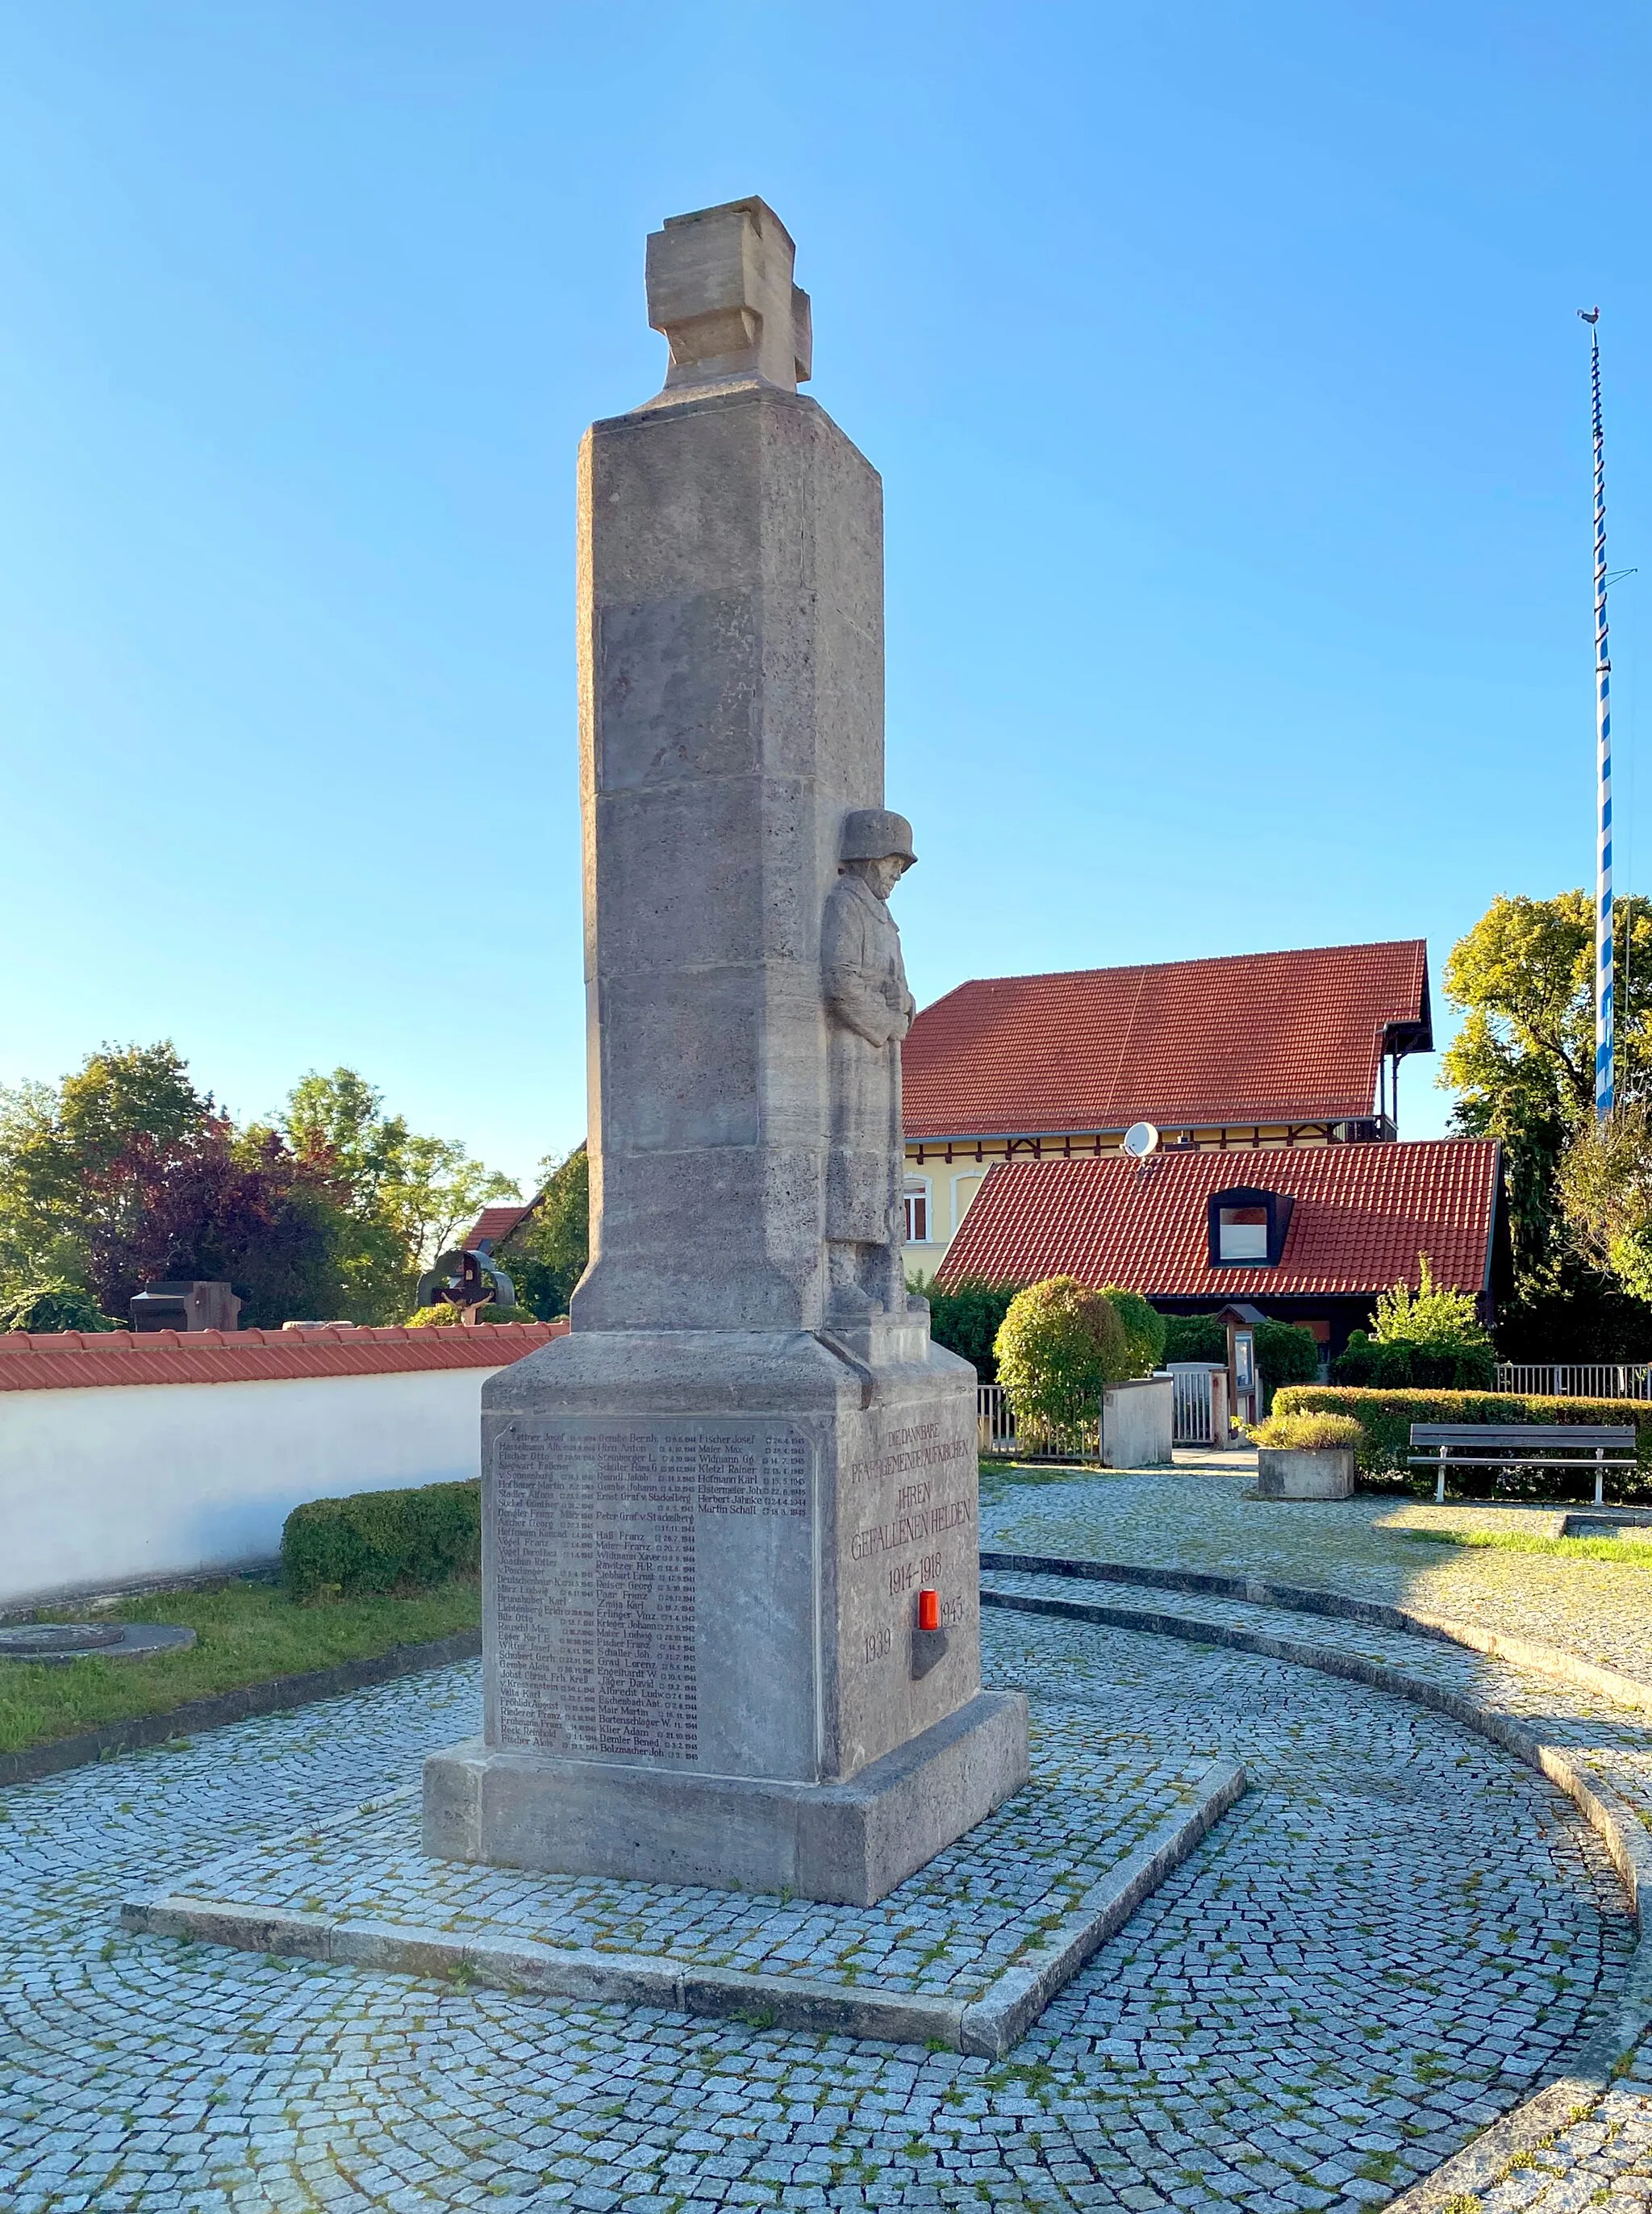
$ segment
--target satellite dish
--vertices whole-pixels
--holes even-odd
[[[1149,1122],[1142,1121],[1133,1124],[1126,1130],[1122,1141],[1123,1149],[1126,1155],[1137,1161],[1143,1161],[1157,1149],[1160,1142],[1159,1128]]]

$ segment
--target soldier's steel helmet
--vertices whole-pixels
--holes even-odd
[[[840,847],[840,859],[847,861],[899,857],[909,866],[916,861],[911,825],[904,816],[885,809],[850,810],[844,820]]]

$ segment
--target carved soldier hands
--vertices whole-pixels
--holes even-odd
[[[905,1035],[911,1018],[892,1004],[882,982],[872,983],[863,969],[835,969],[827,970],[825,980],[827,1006],[838,1021],[874,1047],[882,1048]]]

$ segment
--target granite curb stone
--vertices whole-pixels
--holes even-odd
[[[1016,2043],[1058,1991],[1105,1941],[1122,1929],[1130,1917],[1246,1792],[1249,1783],[1243,1764],[1229,1759],[1214,1764],[1200,1783],[1198,1802],[1187,1816],[1166,1824],[1102,1884],[1091,1888],[1065,1926],[1000,1975],[984,1998],[964,2011],[960,2050],[1000,2058]]]
[[[1452,1643],[1604,1696],[1620,1704],[1652,1712],[1652,1684],[1587,1660],[1559,1647],[1466,1622],[1350,1597],[1327,1589],[1278,1583],[1256,1576],[1235,1577],[1211,1572],[1156,1569],[1067,1557],[1029,1554],[987,1549],[979,1557],[982,1569],[1055,1575],[1241,1599],[1258,1605],[1349,1620]]]

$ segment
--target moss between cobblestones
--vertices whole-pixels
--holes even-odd
[[[456,1581],[411,1597],[361,1597],[317,1607],[299,1605],[265,1579],[241,1578],[207,1587],[147,1593],[101,1611],[101,1618],[183,1624],[197,1632],[195,1647],[135,1661],[93,1657],[58,1664],[0,1663],[0,1752],[20,1751],[134,1716],[161,1713],[193,1699],[344,1662],[378,1657],[402,1645],[424,1643],[476,1626],[480,1618],[480,1590],[474,1581]]]
[[[1042,1490],[1012,1488],[983,1501],[983,1545],[1263,1578],[1331,1590],[1540,1640],[1645,1681],[1652,1681],[1652,1610],[1645,1568],[1632,1565],[1621,1539],[1603,1558],[1569,1554],[1564,1559],[1503,1548],[1409,1543],[1412,1531],[1449,1538],[1466,1529],[1539,1537],[1553,1527],[1551,1508],[1384,1501],[1368,1495],[1341,1502],[1271,1502],[1245,1499],[1239,1475],[1179,1466],[1173,1474],[1081,1471],[1064,1487]]]

